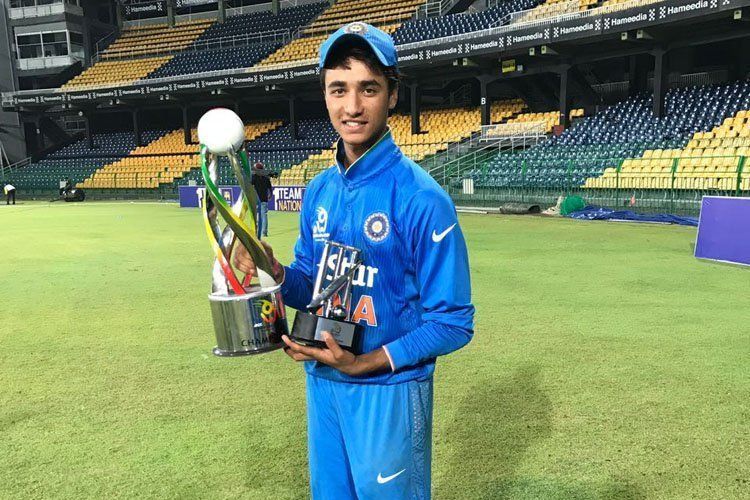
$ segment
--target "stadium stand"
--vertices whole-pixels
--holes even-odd
[[[192,44],[214,21],[209,20],[183,22],[171,28],[165,24],[142,27],[127,28],[98,56],[100,60],[62,86],[65,91],[75,88],[90,88],[112,84],[127,84],[144,78],[170,60],[175,53]]]
[[[250,67],[281,46],[281,42],[270,42],[207,51],[194,51],[179,53],[160,67],[156,69],[147,76],[148,79],[167,77],[171,76],[236,68]]]
[[[533,8],[539,4],[539,0],[508,0],[488,9],[472,13],[460,13],[443,16],[414,20],[403,23],[392,35],[397,45],[457,35],[486,29],[499,25],[509,14]]]
[[[330,33],[347,23],[354,21],[360,21],[369,22],[374,25],[392,24],[397,22],[401,22],[412,17],[420,5],[424,3],[424,0],[376,0],[364,2],[357,0],[339,0],[324,12],[308,27],[303,30],[304,34],[312,36]]]
[[[169,54],[180,51],[195,42],[214,22],[213,20],[198,20],[179,23],[172,28],[165,24],[128,28],[123,30],[119,37],[106,48],[99,56],[103,60],[129,58],[146,55]]]
[[[127,60],[100,61],[88,68],[61,87],[64,90],[85,89],[115,84],[123,85],[132,83],[143,78],[170,60],[174,56],[162,56],[158,57]]]
[[[750,108],[750,84],[744,81],[726,85],[678,88],[669,91],[664,102],[667,110],[664,118],[654,118],[652,111],[652,97],[645,95],[634,96],[580,121],[561,135],[522,152],[502,152],[483,165],[474,167],[469,173],[478,186],[489,187],[531,186],[557,188],[583,185],[590,188],[608,188],[617,186],[620,163],[625,171],[639,174],[636,181],[620,183],[620,187],[663,188],[666,183],[655,178],[670,178],[673,159],[682,156],[695,155],[684,172],[692,177],[697,166],[708,170],[706,178],[726,180],[703,184],[708,188],[726,186],[732,176],[736,179],[736,167],[741,153],[746,151],[747,144],[743,127],[747,113],[742,111]],[[717,150],[725,155],[722,160],[706,156],[717,154]]]
[[[599,6],[599,0],[548,0],[543,3],[526,12],[521,13],[512,19],[511,23],[518,23],[534,21],[559,15],[568,14],[586,10]],[[617,5],[621,2],[611,2],[612,5]]]
[[[263,66],[291,66],[296,64],[300,61],[313,59],[317,57],[319,47],[329,33],[349,22],[358,21],[366,22],[376,26],[390,34],[394,33],[403,21],[412,17],[424,0],[378,0],[370,2],[363,2],[355,0],[339,0],[320,14],[314,21],[301,31],[301,36],[273,53],[258,65]]]
[[[625,159],[620,166],[607,168],[601,177],[586,179],[585,188],[611,188],[618,187],[645,189],[709,189],[730,190],[735,188],[738,181],[737,172],[743,157],[750,153],[750,92],[750,82],[737,82],[729,85],[710,87],[696,87],[675,92],[671,92],[667,102],[672,104],[675,109],[685,110],[673,126],[684,127],[686,134],[679,142],[670,142],[667,147],[648,148],[635,158]],[[750,189],[750,173],[742,170],[740,181],[741,189]]]
[[[155,188],[162,184],[170,184],[176,179],[182,178],[184,174],[197,167],[199,163],[196,144],[184,144],[184,132],[180,129],[171,132],[144,146],[134,149],[128,156],[107,164],[93,172],[79,187],[88,188],[118,188],[122,189],[143,188]],[[245,127],[246,138],[252,140],[279,126],[280,121],[271,121],[247,124]],[[196,133],[194,128],[191,133],[194,142],[196,142]]]
[[[317,58],[319,48],[322,43],[326,39],[327,35],[321,35],[319,36],[302,37],[293,40],[288,44],[282,47],[260,63],[259,66],[277,66],[282,67],[298,65],[300,61],[305,61]],[[398,28],[399,24],[389,24],[379,26],[379,28],[387,33],[391,34]]]
[[[212,20],[202,20],[179,23],[171,28],[165,24],[128,28],[99,55],[99,61],[61,87],[65,89],[92,88],[115,84],[121,85],[141,80],[236,68],[249,68],[275,51],[323,11],[327,3],[313,3],[281,9],[277,15],[269,11],[251,13],[228,17],[223,23]]]
[[[81,140],[62,148],[43,159],[13,173],[12,181],[19,189],[34,190],[52,190],[57,189],[59,180],[70,178],[73,183],[79,183],[103,166],[124,157],[136,149],[134,133],[130,132],[113,133],[97,134],[92,137],[96,149],[89,149],[87,141]],[[144,132],[142,136],[143,141],[153,141],[164,135],[166,131],[153,130]]]
[[[526,104],[520,99],[514,99],[510,100],[496,101],[491,103],[491,123],[496,124],[501,123],[518,115],[526,109]]]
[[[315,3],[281,9],[277,15],[270,12],[260,12],[228,17],[224,23],[215,23],[203,32],[187,50],[179,53],[167,63],[150,74],[147,78],[154,78],[235,68],[249,68],[278,49],[300,28],[310,23],[325,7],[326,3]]]
[[[470,135],[479,128],[480,118],[479,108],[447,108],[449,109],[424,110],[421,117],[422,127],[422,134],[411,134],[411,116],[406,114],[395,114],[390,117],[389,122],[395,142],[401,146],[403,152],[415,161],[420,161],[426,156],[433,154],[447,146],[449,142],[458,141]],[[321,171],[331,166],[334,162],[334,149],[328,149],[282,172],[278,184],[293,184],[298,185],[305,184]]]
[[[481,120],[481,113],[478,107],[466,108],[422,109],[421,124],[422,134],[411,134],[411,118],[409,114],[397,113],[392,115],[389,120],[394,139],[408,157],[418,162],[447,148],[450,143],[459,142],[479,131]],[[312,155],[305,160],[282,172],[277,183],[299,185],[305,184],[316,175],[334,163],[333,143],[330,148]],[[525,106],[524,102],[517,99],[492,103],[490,112],[494,123],[516,118],[518,114]]]

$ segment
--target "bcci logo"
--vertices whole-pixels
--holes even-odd
[[[381,212],[376,212],[367,217],[364,226],[364,231],[366,236],[372,241],[376,243],[380,243],[386,239],[390,232],[390,223],[387,215]]]
[[[364,35],[367,31],[367,27],[363,23],[359,22],[351,23],[345,27],[345,32],[358,35]]]
[[[312,231],[314,240],[327,239],[329,235],[327,231],[327,227],[328,215],[327,211],[322,207],[317,207],[316,212],[316,217],[314,222]]]

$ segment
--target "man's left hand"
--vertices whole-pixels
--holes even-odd
[[[386,354],[382,348],[367,354],[357,356],[350,352],[342,349],[330,333],[324,331],[323,336],[327,348],[320,348],[301,345],[294,342],[286,335],[281,337],[286,345],[284,352],[296,361],[318,361],[334,368],[350,376],[356,376],[390,367]]]

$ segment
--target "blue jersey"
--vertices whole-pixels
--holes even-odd
[[[295,260],[286,268],[282,292],[287,305],[302,310],[309,303],[318,266],[326,239],[362,249],[363,265],[355,275],[350,312],[352,321],[363,325],[363,353],[384,347],[391,363],[392,372],[354,377],[318,362],[306,362],[306,371],[312,375],[343,382],[389,384],[430,377],[434,370],[435,358],[460,348],[469,342],[473,334],[474,307],[471,302],[470,275],[466,245],[452,200],[428,173],[402,154],[389,132],[346,170],[340,162],[317,176],[310,182],[305,193],[300,218],[300,234],[294,250]],[[334,254],[327,264],[329,275],[336,265]],[[342,144],[339,140],[337,159],[341,157]]]

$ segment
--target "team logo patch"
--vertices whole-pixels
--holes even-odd
[[[387,238],[390,232],[390,223],[386,214],[381,212],[376,212],[367,217],[364,226],[365,235],[372,241],[377,243],[381,242]]]
[[[367,27],[362,23],[358,22],[348,24],[345,28],[345,32],[359,35],[363,35],[367,32]]]

